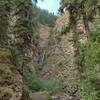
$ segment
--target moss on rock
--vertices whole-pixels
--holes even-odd
[[[7,57],[11,56],[11,53],[8,49],[0,48],[0,57]]]

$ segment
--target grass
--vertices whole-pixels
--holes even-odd
[[[26,86],[27,86],[29,90],[34,91],[38,91],[36,92],[41,91],[47,91],[51,93],[54,93],[60,90],[62,90],[63,86],[62,82],[58,80],[44,80],[40,79],[35,75],[31,73],[27,73],[25,76],[26,82]]]

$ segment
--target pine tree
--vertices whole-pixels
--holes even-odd
[[[0,42],[2,45],[6,44],[7,40],[7,33],[8,29],[9,21],[8,22],[10,11],[10,4],[9,0],[5,0],[4,2],[4,0],[0,0]]]
[[[30,0],[23,0],[21,1],[15,0],[15,4],[16,4],[14,8],[16,9],[12,12],[14,12],[15,21],[13,25],[12,26],[12,30],[9,32],[13,35],[14,39],[13,43],[11,44],[12,46],[12,50],[15,62],[14,62],[17,66],[19,71],[22,73],[23,73],[24,68],[29,68],[30,66],[33,70],[34,66],[32,62],[33,61],[32,57],[33,59],[33,43],[34,45],[33,41],[34,29],[32,17],[33,17],[32,5],[32,1]]]

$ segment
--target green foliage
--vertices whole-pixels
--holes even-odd
[[[39,8],[35,5],[33,5],[33,9],[34,13],[33,11],[34,15],[34,19],[36,20],[33,20],[41,24],[51,26],[49,27],[53,27],[57,18],[54,14],[50,13],[46,10],[41,9]]]
[[[10,1],[8,0],[0,0],[0,41],[1,43],[5,43],[5,41],[7,38],[8,24],[9,24],[8,20],[9,18],[10,8],[11,4],[10,6]]]
[[[81,96],[82,96],[83,100],[100,100],[100,73],[99,75],[100,71],[100,25],[99,20],[96,21],[95,19],[96,19],[98,15],[98,17],[99,19],[99,7],[100,1],[98,0],[61,0],[61,6],[65,6],[69,4],[70,4],[69,11],[71,15],[71,23],[70,27],[72,27],[71,31],[72,30],[74,30],[75,34],[76,32],[74,39],[75,37],[75,45],[77,49],[76,56],[76,62],[79,68],[78,70],[80,75],[76,76],[75,81],[79,87]],[[91,38],[85,43],[80,43],[78,40],[78,35],[76,31],[76,22],[82,17],[84,22],[85,23],[83,23],[85,27],[88,31],[87,34],[91,29],[92,34]],[[91,26],[89,22],[91,22],[92,25]],[[99,22],[99,26],[98,24]],[[93,26],[95,27],[92,27]]]
[[[0,62],[0,71],[6,74],[10,74],[11,72],[10,68],[13,66],[9,64],[1,64]]]
[[[34,91],[49,91],[50,93],[54,93],[60,90],[62,90],[63,85],[62,82],[61,82],[58,80],[45,80],[39,79],[36,75],[31,73],[27,73],[25,76],[26,82],[26,84],[29,90]]]
[[[75,31],[74,27],[75,28],[77,21],[78,20],[82,17],[83,17],[84,23],[85,26],[88,31],[89,31],[89,22],[93,22],[94,19],[97,13],[100,12],[99,8],[100,10],[100,4],[99,6],[100,2],[99,0],[61,0],[61,12],[62,10],[65,6],[69,5],[69,8],[68,9],[70,13],[70,17],[71,15],[70,19],[71,23],[70,21],[70,28],[71,26],[73,30],[74,28],[74,31]]]
[[[85,100],[100,100],[100,87],[99,89],[100,81],[100,42],[98,40],[100,39],[98,39],[100,36],[100,28],[99,30],[97,29],[93,34],[90,40],[89,40],[84,44],[82,44],[78,43],[78,51],[77,60],[76,60],[78,65],[80,66],[81,78],[82,79],[78,79],[78,83],[77,84],[79,85],[81,94],[84,99]]]
[[[0,57],[10,57],[11,56],[11,52],[9,50],[1,49],[0,47]]]

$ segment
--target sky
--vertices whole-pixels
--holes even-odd
[[[53,14],[57,14],[58,10],[60,6],[60,0],[44,0],[43,2],[40,0],[39,0],[37,6],[41,8],[41,9],[45,9],[49,11],[50,12],[55,13]]]

